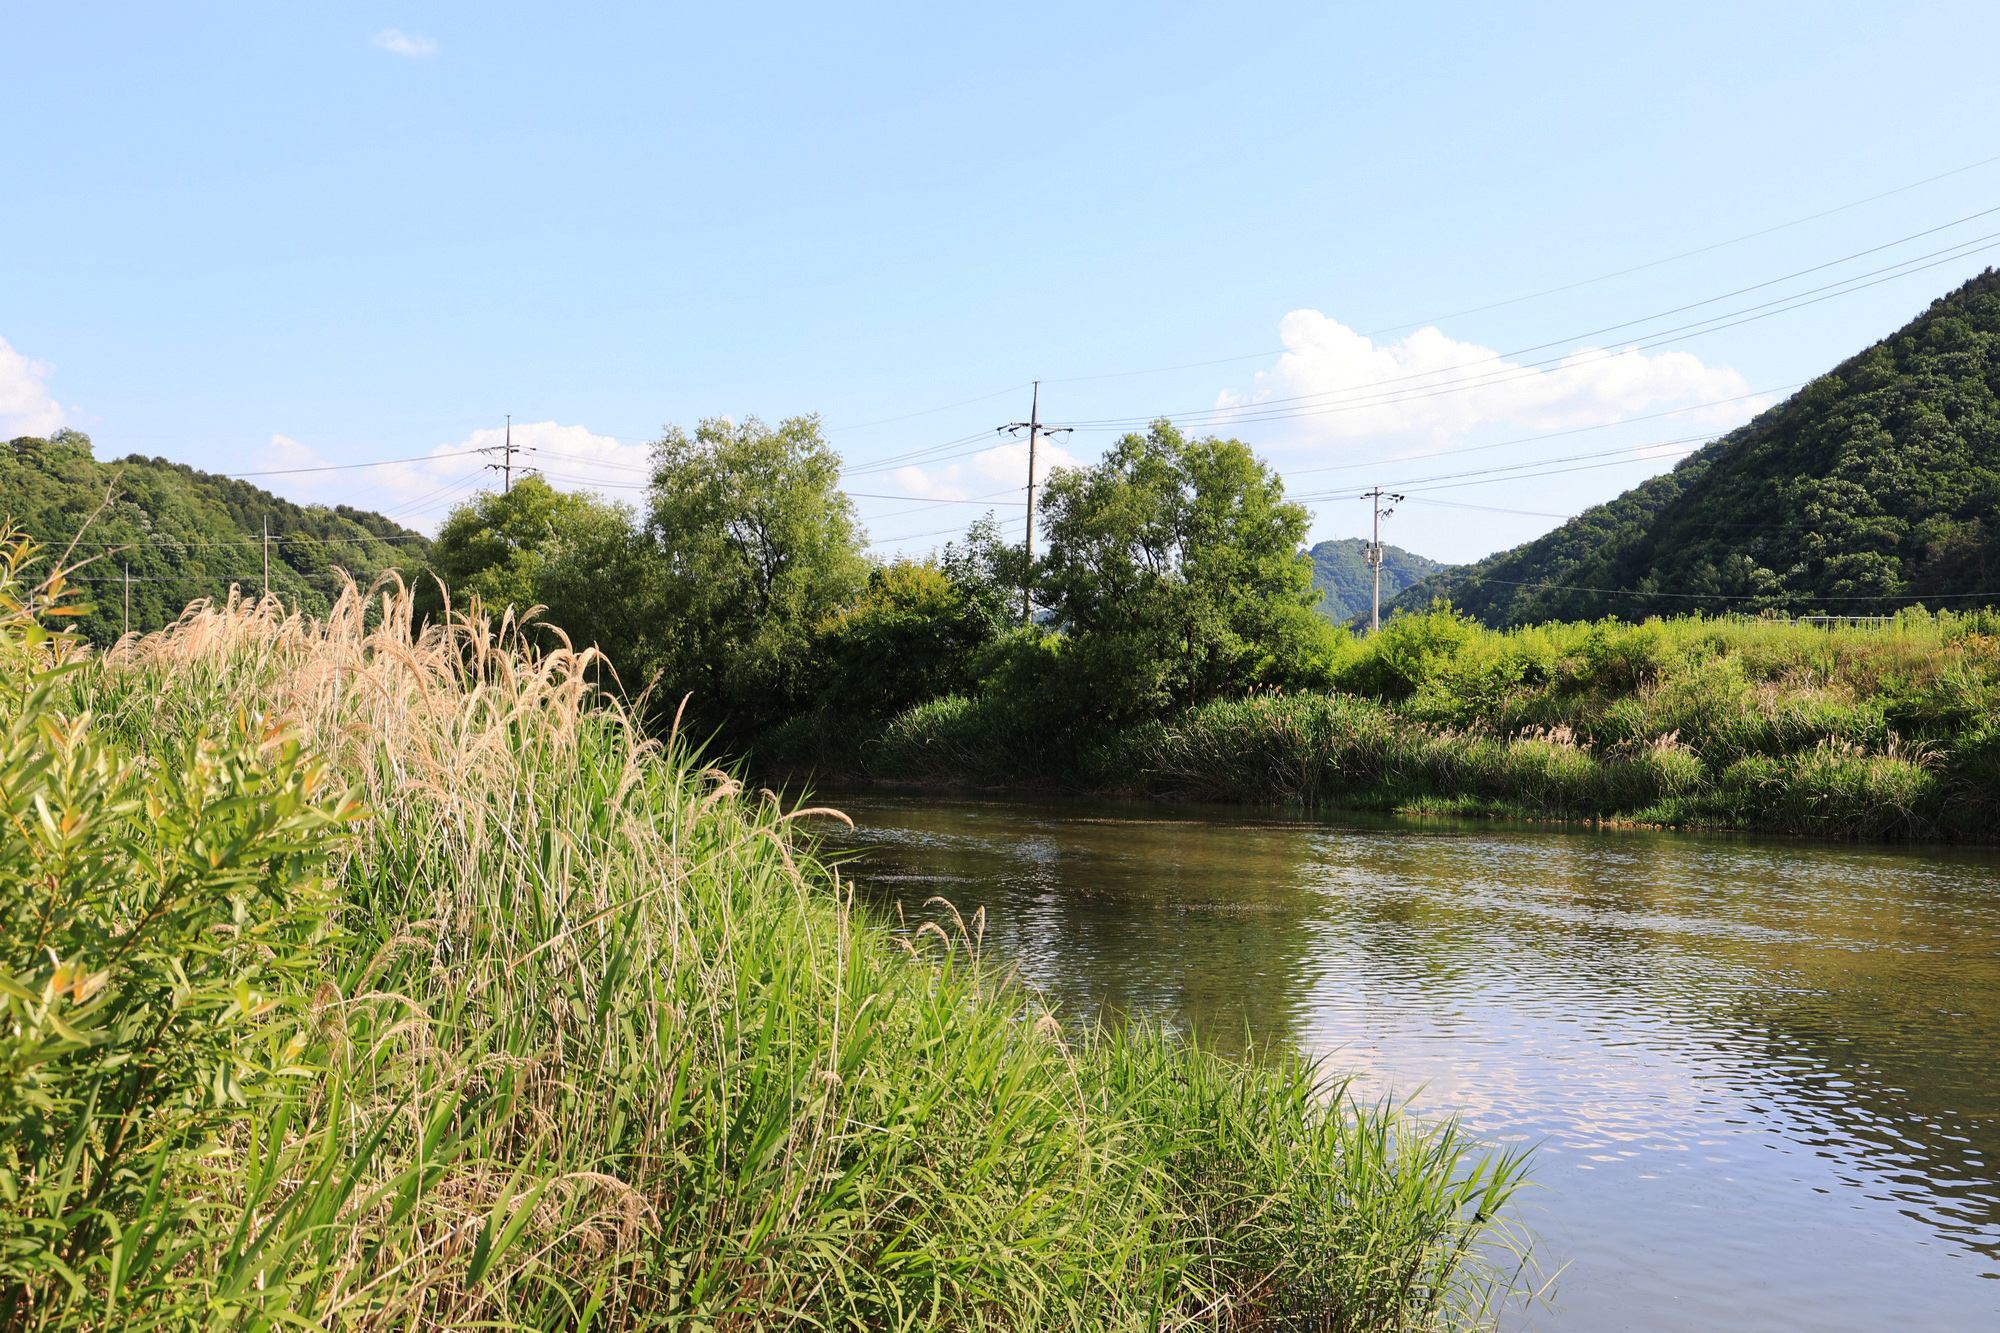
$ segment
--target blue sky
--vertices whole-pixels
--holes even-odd
[[[990,503],[1018,516],[1021,461],[991,430],[1022,415],[1037,377],[1047,419],[1083,424],[1055,458],[1094,458],[1122,422],[1173,413],[1249,440],[1314,501],[1316,538],[1365,532],[1361,486],[1407,483],[1387,538],[1438,559],[1476,559],[1623,489],[1899,324],[2000,253],[2000,180],[1999,8],[1990,4],[1366,5],[663,6],[23,4],[0,11],[0,75],[8,108],[0,255],[0,435],[70,424],[91,433],[101,459],[142,451],[232,474],[441,455],[433,461],[259,478],[282,495],[379,507],[427,529],[482,480],[472,456],[509,414],[552,478],[636,499],[648,439],[708,415],[821,413],[880,552],[927,549]],[[1757,316],[1708,333],[1682,325],[1738,311]],[[1426,478],[1547,461],[1516,476]],[[1645,316],[1769,283],[1650,323]]]

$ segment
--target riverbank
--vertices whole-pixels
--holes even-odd
[[[1557,624],[1496,634],[1445,612],[1401,618],[1354,649],[1328,689],[1220,700],[1165,718],[1103,723],[1049,717],[1001,692],[930,700],[884,722],[815,713],[779,729],[758,752],[761,766],[788,776],[1127,795],[1902,839],[1993,840],[2000,823],[2000,624],[1990,615],[1907,614],[1878,624],[1830,625],[1693,618],[1634,626]]]
[[[416,633],[409,600],[349,596],[322,622],[245,604],[203,609],[102,659],[74,658],[21,614],[0,624],[11,746],[5,793],[18,813],[0,856],[9,985],[1,1322],[40,1329],[282,1322],[301,1327],[1028,1328],[1274,1327],[1297,1316],[1360,1329],[1473,1323],[1506,1275],[1484,1266],[1522,1162],[1480,1155],[1455,1131],[1354,1102],[1294,1060],[1230,1061],[1153,1030],[1076,1030],[981,965],[979,920],[907,933],[855,904],[804,828],[832,814],[784,810],[671,744],[662,750],[591,693],[589,654],[530,655],[480,624]]]

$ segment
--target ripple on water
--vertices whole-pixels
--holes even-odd
[[[2000,857],[1980,850],[1867,848],[1769,840],[1342,817],[1319,822],[1175,806],[940,801],[867,794],[844,804],[862,826],[837,842],[864,850],[848,871],[913,918],[940,887],[961,912],[987,908],[987,944],[1072,1013],[1146,1012],[1194,1027],[1225,1047],[1248,1037],[1294,1041],[1354,1073],[1359,1093],[1414,1098],[1422,1113],[1455,1113],[1493,1143],[1537,1147],[1529,1217],[1564,1270],[1560,1309],[1524,1316],[1524,1326],[1576,1330],[2000,1328]]]

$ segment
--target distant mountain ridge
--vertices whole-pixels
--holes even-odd
[[[232,583],[253,594],[263,587],[265,520],[269,522],[270,587],[287,602],[317,613],[329,608],[341,568],[365,585],[392,566],[412,575],[423,567],[430,540],[378,513],[345,506],[300,506],[244,481],[209,474],[165,459],[133,455],[108,464],[95,459],[88,436],[66,429],[49,438],[19,437],[0,447],[0,514],[59,555],[72,539],[79,539],[73,560],[98,557],[76,574],[96,607],[76,623],[93,642],[108,643],[119,635],[125,623],[125,572],[130,568],[131,629],[153,631],[177,616],[196,597],[225,597]],[[98,512],[115,489],[113,503]]]
[[[1917,601],[1959,609],[2000,599],[2000,276],[1989,268],[1886,337],[1660,476],[1532,541],[1474,563],[1436,571],[1400,592],[1395,606],[1417,611],[1439,595],[1493,627],[1614,615],[1624,619],[1697,612],[1885,614]]]
[[[1359,538],[1322,541],[1309,550],[1314,569],[1312,586],[1323,594],[1318,611],[1338,625],[1369,615],[1372,592],[1372,572],[1365,557],[1370,543]],[[1442,572],[1447,566],[1386,543],[1383,549],[1382,594],[1385,611],[1392,597],[1421,579]]]

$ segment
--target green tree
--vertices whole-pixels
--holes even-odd
[[[1093,468],[1059,470],[1050,478],[1041,504],[1050,543],[1037,580],[1037,599],[1053,613],[1054,626],[1069,640],[1062,655],[1067,687],[1086,709],[1112,720],[1154,714],[1266,683],[1302,683],[1330,656],[1332,628],[1313,613],[1312,565],[1299,548],[1310,521],[1304,507],[1284,500],[1281,479],[1238,440],[1187,437],[1163,419],[1144,435],[1128,434]]]
[[[583,520],[594,502],[584,496],[559,492],[538,475],[531,472],[505,492],[482,492],[455,508],[442,527],[429,555],[432,569],[443,582],[455,606],[463,610],[474,596],[494,615],[512,606],[519,615],[538,603],[536,583],[549,550],[563,533]],[[436,610],[438,594],[434,583],[426,592],[428,610]]]
[[[948,542],[938,556],[937,565],[958,591],[969,615],[977,619],[982,637],[991,640],[1013,624],[1018,613],[1020,591],[1027,576],[1023,549],[1003,543],[995,516],[991,511],[970,525],[963,542]]]
[[[659,558],[661,620],[656,655],[664,701],[689,694],[692,716],[705,728],[720,728],[732,740],[745,739],[802,707],[812,695],[814,629],[860,596],[868,574],[851,502],[838,488],[840,460],[822,438],[817,416],[788,418],[774,429],[759,420],[705,419],[692,436],[670,427],[656,444],[648,529]]]
[[[648,685],[656,666],[657,644],[663,627],[661,558],[632,507],[583,496],[585,501],[542,547],[533,587],[546,623],[562,630],[573,647],[596,647],[610,662],[624,693],[634,697]]]
[[[85,562],[73,580],[93,602],[75,624],[94,643],[109,644],[125,629],[127,591],[133,631],[153,631],[176,618],[192,599],[226,597],[232,585],[254,597],[267,584],[287,605],[322,615],[343,586],[341,570],[365,587],[391,567],[412,579],[421,568],[427,539],[377,514],[344,506],[298,506],[241,480],[207,474],[165,459],[132,455],[107,464],[96,460],[89,436],[65,428],[48,438],[20,437],[0,445],[0,519],[11,519],[42,545],[42,569],[68,551],[71,563]]]
[[[661,610],[658,556],[632,508],[590,494],[560,492],[532,472],[504,493],[483,492],[453,510],[432,549],[431,572],[437,576],[420,589],[420,610],[437,616],[444,605],[436,580],[442,580],[456,608],[464,611],[475,596],[487,614],[499,615],[511,607],[518,616],[539,605],[538,622],[577,648],[596,647],[613,666],[601,685],[635,695],[650,677]]]
[[[899,561],[873,569],[862,601],[820,624],[817,648],[827,678],[822,701],[831,711],[885,718],[930,698],[968,692],[976,686],[974,667],[978,652],[997,637],[1005,625],[981,599],[982,585],[955,580],[937,561]]]

